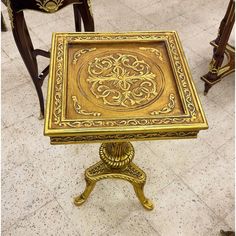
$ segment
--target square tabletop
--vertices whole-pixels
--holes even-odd
[[[45,125],[45,135],[50,136],[51,144],[60,144],[84,142],[106,142],[130,140],[187,138],[194,138],[201,129],[207,129],[208,125],[192,80],[188,65],[177,33],[173,31],[166,32],[143,32],[121,33],[53,33],[46,114]]]

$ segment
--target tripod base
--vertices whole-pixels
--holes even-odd
[[[89,196],[95,186],[97,181],[105,179],[112,178],[120,179],[128,181],[132,184],[137,197],[144,208],[148,210],[152,210],[154,206],[150,200],[145,197],[144,192],[144,187],[146,180],[146,174],[137,166],[132,162],[134,155],[134,150],[132,144],[128,142],[121,143],[105,143],[101,145],[100,152],[100,157],[102,160],[87,169],[85,172],[86,187],[83,193],[79,196],[74,199],[74,205],[79,206],[85,202]]]

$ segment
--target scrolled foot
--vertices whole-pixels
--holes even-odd
[[[148,199],[147,199],[143,202],[141,202],[141,203],[145,209],[149,210],[153,210],[154,208],[154,204],[152,203],[153,202]]]
[[[85,178],[86,182],[86,187],[84,191],[81,195],[74,198],[74,204],[77,206],[79,206],[83,204],[87,199],[94,188],[96,183],[97,182],[92,182],[86,179]]]
[[[148,210],[152,210],[154,207],[153,203],[147,198],[145,197],[144,193],[143,189],[144,191],[144,184],[146,183],[137,184],[133,183],[133,185],[136,195],[138,198],[143,207]]]
[[[86,200],[86,199],[83,195],[82,193],[80,196],[74,198],[74,204],[77,206],[79,206],[83,204]]]

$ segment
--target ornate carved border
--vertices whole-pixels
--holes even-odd
[[[102,135],[96,135],[76,136],[55,137],[51,137],[51,143],[65,143],[76,142],[103,141],[110,140],[108,141],[123,139],[129,140],[140,139],[149,139],[164,138],[162,139],[169,138],[185,138],[196,137],[198,132],[199,131],[184,131],[180,132],[166,132],[146,133],[142,133],[126,134],[122,134]]]
[[[57,46],[56,69],[56,80],[54,88],[54,97],[53,101],[54,105],[53,120],[54,124],[60,127],[70,127],[75,128],[86,127],[105,127],[128,126],[135,126],[139,125],[146,126],[150,125],[167,124],[177,124],[193,122],[197,118],[197,113],[189,87],[189,83],[186,78],[184,72],[183,66],[180,58],[175,44],[174,35],[165,35],[161,36],[155,35],[144,35],[140,36],[134,35],[122,35],[100,36],[69,36],[71,35],[63,36],[57,36],[57,40],[56,44]],[[124,39],[147,40],[165,40],[169,42],[170,52],[174,62],[174,66],[178,77],[187,107],[190,116],[184,117],[172,117],[164,118],[166,117],[142,118],[129,119],[97,120],[63,121],[61,117],[62,113],[62,104],[63,70],[63,66],[64,62],[63,55],[65,45],[64,40],[68,42],[72,43],[76,41],[87,40],[126,40]]]

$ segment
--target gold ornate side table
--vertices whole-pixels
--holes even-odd
[[[146,179],[145,173],[132,162],[134,155],[134,148],[129,141],[183,138],[196,138],[199,130],[209,128],[193,84],[189,70],[177,33],[173,32],[145,32],[123,33],[57,33],[53,35],[49,85],[48,89],[47,106],[45,125],[45,135],[50,136],[51,144],[65,144],[95,142],[102,142],[99,152],[101,161],[92,166],[85,171],[86,189],[82,194],[74,199],[75,205],[80,205],[85,202],[95,185],[97,181],[108,178],[116,178],[129,181],[133,186],[136,194],[142,205],[147,209],[153,209],[153,203],[144,196],[144,187]]]

